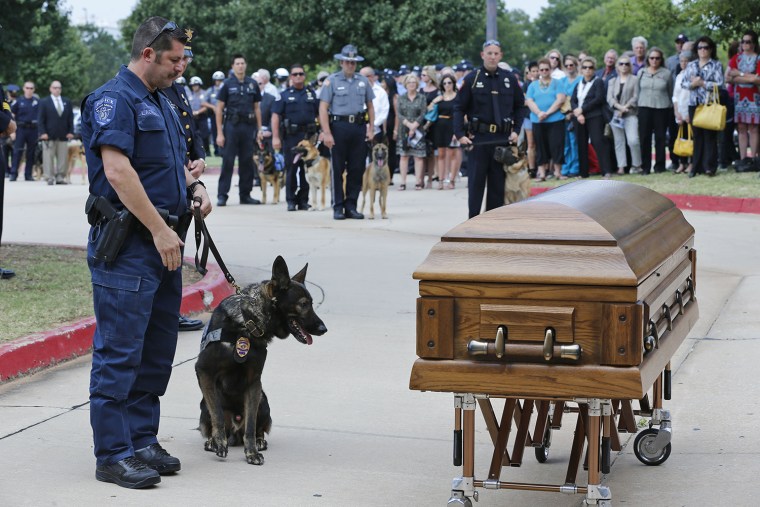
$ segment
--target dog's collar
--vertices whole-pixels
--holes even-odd
[[[317,157],[311,160],[304,160],[304,165],[309,168],[316,164],[320,161],[322,157],[320,156]]]

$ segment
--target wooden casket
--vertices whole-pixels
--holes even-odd
[[[498,208],[466,221],[445,234],[413,274],[420,281],[417,305],[417,356],[411,373],[410,388],[416,390],[482,394],[526,398],[570,399],[581,397],[613,399],[641,399],[661,374],[697,319],[694,230],[671,200],[647,188],[628,183],[609,181],[581,181],[563,186],[529,200]]]

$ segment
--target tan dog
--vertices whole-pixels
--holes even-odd
[[[298,163],[299,160],[303,160],[306,174],[306,179],[310,187],[310,198],[309,202],[311,210],[324,210],[326,206],[326,191],[331,181],[330,161],[319,154],[319,151],[315,144],[315,138],[301,140],[293,149],[295,154],[294,165]],[[321,206],[317,207],[317,190],[319,189],[321,193]]]
[[[374,220],[374,204],[376,192],[379,192],[379,204],[382,218],[386,220],[387,216],[386,209],[388,189],[390,178],[390,171],[388,165],[388,146],[382,143],[378,143],[372,148],[371,157],[371,161],[364,173],[362,187],[362,198],[361,211],[364,211],[366,196],[367,192],[370,192],[369,218]]]
[[[509,204],[527,199],[530,195],[531,181],[527,168],[527,158],[526,154],[519,150],[517,146],[510,146],[514,156],[519,159],[515,164],[503,166],[506,174],[505,193],[505,204]]]
[[[68,141],[67,158],[67,166],[65,179],[67,183],[71,183],[71,175],[75,166],[77,165],[77,161],[81,169],[81,178],[82,184],[86,184],[87,182],[88,173],[83,144],[80,140],[74,140]]]
[[[274,155],[267,147],[263,148],[255,144],[255,151],[253,156],[254,162],[257,166],[259,175],[260,176],[262,197],[261,202],[266,205],[267,199],[267,184],[273,187],[273,204],[279,203],[281,189],[284,185],[284,171],[277,171],[275,166]]]

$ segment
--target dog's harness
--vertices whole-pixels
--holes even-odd
[[[318,163],[324,157],[318,156],[317,157],[311,160],[304,160],[304,164],[306,168],[310,168]]]

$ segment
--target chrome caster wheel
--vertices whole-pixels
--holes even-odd
[[[539,463],[544,463],[548,460],[550,445],[551,447],[552,432],[551,428],[547,424],[544,434],[541,446],[534,449],[536,458]]]
[[[651,428],[639,432],[635,439],[634,444],[634,452],[638,460],[647,466],[655,466],[659,465],[667,460],[671,452],[671,444],[669,443],[659,450],[655,443],[659,431]]]

